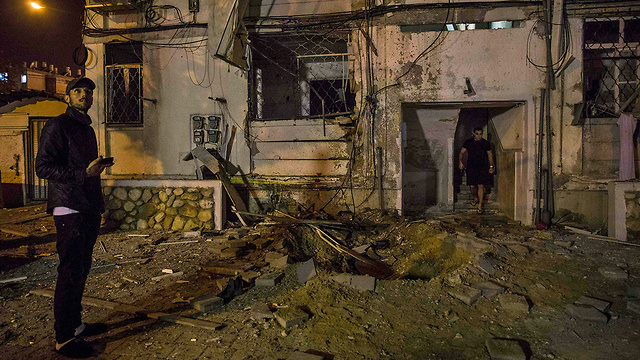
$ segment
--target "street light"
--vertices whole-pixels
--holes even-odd
[[[46,6],[46,7],[40,4],[40,3],[36,1],[32,1],[28,4],[34,9],[39,10],[45,9],[57,11],[59,12],[70,13],[72,12],[70,12],[56,8],[50,6]]]
[[[36,2],[30,2],[30,6],[35,9],[43,9],[45,8]]]

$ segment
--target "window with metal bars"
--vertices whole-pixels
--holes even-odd
[[[253,36],[251,45],[253,66],[251,87],[252,111],[254,120],[266,120],[329,117],[352,114],[355,104],[355,95],[351,91],[347,46],[348,42],[347,36],[323,36],[315,34]]]
[[[637,98],[640,92],[640,17],[607,18],[589,18],[585,19],[583,30],[583,54],[584,66],[583,70],[584,98],[586,106],[586,116],[591,118],[616,117],[622,112],[631,112],[638,108]]]
[[[142,100],[143,94],[142,77],[143,73],[142,60],[142,46],[140,43],[129,42],[125,43],[114,43],[106,44],[105,52],[106,102],[106,122],[107,126],[141,126],[143,123]]]

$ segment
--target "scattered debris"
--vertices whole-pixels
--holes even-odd
[[[296,307],[290,307],[288,308],[282,308],[275,312],[275,317],[278,322],[283,328],[287,329],[301,324],[305,322],[309,319],[309,314],[301,309]]]
[[[224,305],[224,300],[217,296],[208,294],[193,300],[191,302],[192,307],[197,310],[201,312],[206,313],[216,310]]]
[[[337,282],[351,287],[357,290],[374,292],[376,284],[376,278],[369,276],[356,275],[344,274],[334,275],[333,279]]]
[[[151,278],[152,281],[160,281],[160,280],[172,277],[179,277],[183,275],[184,274],[181,270],[180,272],[170,273],[169,273]]]
[[[298,281],[303,284],[315,277],[317,274],[315,264],[313,259],[310,259],[305,262],[298,264],[297,271]]]
[[[277,285],[282,279],[284,277],[284,273],[280,272],[272,272],[267,274],[266,274],[258,278],[257,278],[255,282],[256,286],[269,286],[269,287]]]
[[[485,344],[488,351],[492,360],[527,360],[527,356],[524,351],[518,340],[508,339],[502,339],[494,338],[492,339],[488,339]]]

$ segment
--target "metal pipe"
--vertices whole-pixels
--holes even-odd
[[[538,132],[537,171],[536,194],[535,224],[539,223],[541,219],[541,213],[542,187],[543,173],[542,169],[543,153],[543,134],[544,114],[546,93],[546,89],[542,88],[540,94],[540,100]]]
[[[382,168],[383,170],[382,161],[382,147],[377,147],[377,164],[376,164],[378,176],[378,186],[379,200],[380,210],[384,211],[385,209],[384,203],[383,188],[383,183]]]

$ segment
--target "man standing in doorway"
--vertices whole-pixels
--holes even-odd
[[[101,186],[100,175],[104,169],[114,164],[99,157],[95,133],[91,125],[91,120],[87,113],[93,102],[94,81],[81,77],[73,80],[67,85],[65,99],[69,106],[65,113],[48,121],[42,130],[36,162],[36,176],[48,180],[48,200],[47,211],[53,214],[57,232],[57,251],[60,259],[54,299],[54,311],[56,339],[55,351],[64,356],[74,358],[85,358],[93,355],[93,349],[83,338],[103,333],[107,330],[107,326],[101,323],[89,324],[81,322],[81,302],[88,274],[91,267],[93,248],[98,235],[104,204]]]
[[[485,186],[492,184],[492,176],[495,169],[493,156],[490,142],[482,138],[483,134],[483,129],[478,127],[473,130],[473,137],[465,141],[461,149],[459,159],[459,166],[460,170],[464,170],[466,161],[466,175],[467,185],[469,185],[474,199],[471,206],[476,206],[479,213],[483,213],[483,206],[485,191]]]

